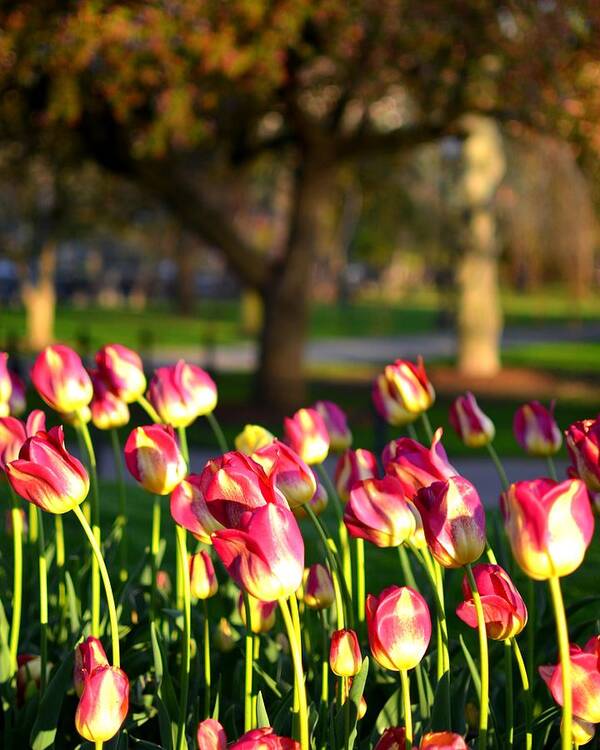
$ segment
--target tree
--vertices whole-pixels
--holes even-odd
[[[592,0],[560,3],[422,0],[228,0],[167,0],[151,4],[134,0],[86,0],[76,3],[50,1],[5,3],[0,13],[0,138],[26,140],[32,150],[71,136],[70,158],[90,157],[104,167],[134,180],[169,208],[185,229],[221,251],[244,283],[260,293],[264,306],[259,375],[260,392],[274,403],[285,407],[302,399],[302,357],[308,315],[310,272],[319,236],[319,213],[330,198],[330,184],[343,164],[374,155],[405,151],[453,130],[465,112],[485,113],[499,120],[518,119],[537,127],[569,127],[573,136],[590,139],[583,125],[593,122],[593,77],[580,75],[595,58],[600,7]],[[253,175],[266,162],[291,174],[284,236],[267,247],[252,238],[233,205],[242,194],[253,205]],[[274,190],[266,202],[273,212]]]

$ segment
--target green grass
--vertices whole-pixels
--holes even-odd
[[[562,342],[556,343],[550,342],[530,345],[509,350],[504,353],[503,360],[507,365],[511,365],[544,369],[562,373],[598,374],[600,370],[600,342]]]

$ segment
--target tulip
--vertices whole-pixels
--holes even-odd
[[[35,410],[30,413],[25,424],[21,421],[14,417],[0,417],[0,469],[5,471],[7,464],[17,459],[20,451],[28,437],[32,437],[40,430],[45,431],[45,416],[43,412],[39,410]]]
[[[415,502],[420,513],[427,542],[434,557],[443,567],[450,568],[461,567],[476,561],[484,551],[486,542],[486,534],[485,511],[475,487],[467,480],[458,475],[443,482],[439,481],[419,490],[416,495]]]
[[[24,382],[20,376],[9,370],[9,375],[11,383],[11,392],[9,400],[9,413],[13,416],[19,416],[25,412],[26,408],[26,387]]]
[[[355,450],[347,449],[340,457],[336,466],[334,477],[334,481],[338,495],[343,502],[347,502],[350,496],[350,492],[354,485],[362,480],[374,478],[378,475],[377,459],[375,455],[371,452],[365,449],[357,449]]]
[[[17,494],[48,512],[62,514],[79,505],[86,497],[89,491],[89,477],[81,462],[68,453],[65,447],[63,427],[58,425],[47,432],[39,431],[32,437],[28,438],[21,448],[18,459],[13,461],[6,466],[6,473],[12,487]]]
[[[484,446],[490,443],[495,435],[495,427],[490,418],[480,409],[474,396],[470,391],[457,397],[450,407],[449,418],[451,424],[461,440],[466,446],[475,448]]]
[[[209,718],[199,723],[197,731],[197,742],[199,750],[227,750],[227,738],[224,730],[221,724],[215,719]]]
[[[545,580],[568,575],[578,568],[592,539],[594,527],[594,519],[586,487],[580,479],[571,479],[558,483],[548,478],[513,483],[501,498],[501,506],[506,528],[513,554],[521,567],[528,576],[536,580]]]
[[[384,668],[396,671],[413,669],[421,661],[428,647],[431,635],[431,620],[426,601],[418,592],[408,587],[391,586],[383,591],[378,597],[369,594],[366,603],[366,616],[370,648],[374,658]]]
[[[435,391],[426,374],[422,359],[418,358],[417,364],[405,360],[399,359],[385,368],[383,373],[378,376],[373,385],[372,396],[374,404],[379,414],[390,424],[394,426],[400,426],[408,424],[414,421],[423,413],[432,406],[435,400]]]
[[[273,442],[276,438],[273,434],[260,425],[246,424],[242,432],[237,435],[234,442],[236,450],[250,456],[257,451]]]
[[[441,443],[443,432],[442,427],[435,431],[430,449],[410,438],[401,438],[390,443],[383,451],[382,460],[386,474],[396,477],[402,482],[407,499],[413,500],[418,490],[431,484],[436,481],[443,481],[458,474],[457,470],[449,463],[446,453]]]
[[[214,531],[224,528],[222,524],[213,516],[208,508],[202,489],[202,479],[200,475],[190,474],[173,491],[170,501],[170,511],[175,522],[192,533],[195,538],[206,544],[211,544],[211,536]]]
[[[148,395],[150,401],[164,422],[176,427],[188,427],[197,417],[207,415],[214,410],[217,402],[217,390],[214,381],[205,371],[198,367],[180,360],[173,366],[157,368],[150,383]]]
[[[587,722],[573,715],[572,728],[572,735],[573,741],[577,747],[588,744],[595,736],[596,725],[590,722]],[[562,722],[561,724],[561,734],[562,732]]]
[[[573,714],[581,720],[595,724],[600,722],[600,634],[590,639],[582,650],[579,646],[571,644],[570,651]],[[563,706],[562,668],[560,664],[539,667],[539,673],[548,687],[554,699],[559,705]]]
[[[330,438],[330,449],[335,453],[340,453],[349,448],[352,443],[352,433],[349,428],[347,422],[347,418],[343,410],[336,404],[330,401],[319,401],[314,404],[314,409],[320,414],[324,421]]]
[[[107,384],[100,375],[98,371],[92,371],[90,374],[92,380],[94,391],[94,395],[90,405],[91,419],[95,427],[102,430],[114,429],[126,425],[129,421],[129,409],[125,401],[121,400],[115,393],[110,390]]]
[[[141,358],[136,352],[120,344],[107,344],[98,351],[95,358],[98,369],[101,376],[109,386],[110,390],[126,403],[131,403],[137,400],[144,392],[146,388],[146,379]]]
[[[202,600],[210,598],[216,594],[218,589],[218,583],[211,558],[206,551],[202,550],[190,556],[189,561],[190,583],[191,595],[197,599]]]
[[[332,605],[335,599],[335,593],[332,578],[328,569],[323,564],[317,563],[311,566],[308,570],[308,574],[304,583],[304,590],[303,597],[305,605],[311,609],[320,610],[326,609]]]
[[[314,478],[315,476],[316,488],[315,493],[309,502],[304,505],[297,506],[291,509],[296,519],[298,520],[307,517],[306,506],[309,506],[315,515],[318,516],[324,512],[327,507],[329,499],[326,489],[318,480],[317,476],[313,473]]]
[[[600,418],[579,421],[569,426],[566,432],[566,443],[573,465],[573,472],[584,481],[590,492],[596,493],[600,492]]]
[[[515,637],[522,631],[527,622],[527,610],[523,600],[506,571],[498,565],[482,563],[473,567],[473,573],[481,599],[488,638],[495,640],[503,640]],[[462,584],[464,600],[457,608],[456,613],[459,618],[472,628],[477,628],[477,617],[471,589],[466,575]]]
[[[404,727],[388,727],[383,733],[375,746],[374,750],[406,750],[406,732]]]
[[[412,536],[416,530],[416,509],[405,499],[401,481],[389,476],[382,479],[368,479],[356,484],[350,493],[350,499],[345,509],[344,521],[351,536],[367,540],[379,547],[397,547]]]
[[[10,399],[12,391],[12,383],[9,371],[7,366],[8,356],[7,352],[0,352],[0,417],[5,417],[9,415],[10,411]]]
[[[450,750],[467,750],[467,746],[463,737],[459,734],[448,731],[432,732],[423,735],[419,746],[419,750],[440,750],[447,748]]]
[[[527,453],[533,456],[547,457],[556,454],[562,445],[562,437],[553,415],[554,407],[554,402],[551,403],[550,409],[546,409],[539,401],[533,401],[519,407],[515,413],[513,423],[513,432],[518,443]]]
[[[252,730],[246,733],[237,741],[230,745],[229,750],[300,750],[300,743],[291,739],[281,737],[275,734],[273,729],[269,727],[260,728]]]
[[[124,671],[117,667],[107,666],[99,666],[84,681],[83,691],[78,704],[75,716],[75,725],[78,732],[83,738],[91,742],[104,742],[112,738],[118,731],[127,715],[129,704],[129,681]]]
[[[54,345],[46,348],[37,357],[31,371],[31,379],[36,389],[45,402],[52,408],[61,413],[70,413],[79,411],[89,404],[93,395],[93,388],[91,380],[81,361],[80,357],[69,347],[62,345]]]
[[[289,596],[297,590],[301,583],[304,567],[304,544],[298,525],[291,512],[286,508],[269,503],[243,514],[237,529],[225,529],[213,533],[213,545],[225,567],[238,586],[254,597],[263,601],[273,601]]]
[[[317,489],[317,484],[315,476],[312,471],[300,457],[288,446],[276,440],[252,454],[252,459],[261,465],[268,476],[274,479],[276,486],[284,496],[292,509],[307,503],[313,498]]]
[[[229,653],[234,649],[239,638],[238,633],[232,629],[230,623],[225,617],[221,617],[215,630],[214,637],[214,643],[218,650],[223,653]]]
[[[248,600],[250,611],[250,629],[252,633],[256,634],[267,633],[275,626],[276,616],[277,602],[267,602],[261,601],[252,596],[248,595]],[[247,627],[246,614],[246,610],[244,604],[244,597],[241,592],[238,601],[238,611],[245,627]]]
[[[19,654],[17,658],[17,703],[20,707],[27,700],[39,691],[41,680],[41,659],[39,655],[25,654]],[[47,663],[46,668],[46,678],[50,674],[52,667],[51,663]]]
[[[330,668],[335,675],[342,677],[352,677],[357,675],[360,671],[362,664],[362,658],[357,636],[354,630],[348,629],[336,630],[332,635],[331,640],[329,660]]]
[[[90,635],[87,639],[78,645],[75,651],[75,660],[73,676],[74,687],[79,698],[82,695],[86,679],[93,673],[96,668],[109,666],[109,664],[104,649],[100,640]]]
[[[329,433],[322,416],[313,408],[304,408],[299,410],[290,418],[284,418],[284,430],[286,441],[305,463],[310,465],[322,463],[327,456],[330,445]]]
[[[154,494],[163,495],[170,494],[185,477],[187,470],[186,463],[179,449],[173,430],[170,426],[156,424],[135,428],[129,435],[124,448],[126,465],[133,477],[148,491]]]

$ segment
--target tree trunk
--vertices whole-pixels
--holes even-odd
[[[271,277],[263,289],[264,321],[260,344],[260,358],[257,376],[258,395],[261,402],[284,412],[296,408],[304,403],[306,394],[303,363],[308,321],[312,263],[319,241],[319,213],[330,196],[328,188],[328,169],[313,162],[306,161],[296,168],[287,242],[283,257],[275,264]]]
[[[27,279],[22,282],[22,298],[26,314],[26,339],[27,347],[33,351],[38,351],[53,342],[54,330],[56,295],[55,291],[54,276],[56,257],[56,248],[52,241],[43,246],[38,261],[38,272],[36,280]]]
[[[468,135],[464,143],[462,184],[465,213],[465,235],[464,248],[458,271],[459,298],[458,303],[458,367],[461,372],[470,376],[491,377],[500,370],[500,346],[503,320],[499,294],[498,277],[499,244],[497,237],[495,212],[493,202],[496,191],[504,174],[505,164],[501,137],[496,125],[491,120],[481,117],[472,117],[465,121]]]

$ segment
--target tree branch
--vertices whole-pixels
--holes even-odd
[[[442,123],[421,123],[414,125],[409,125],[389,131],[379,132],[372,130],[359,130],[346,137],[341,137],[338,142],[336,151],[339,158],[343,160],[350,159],[355,156],[376,155],[396,151],[402,151],[437,139],[451,132],[451,123],[446,122]]]

